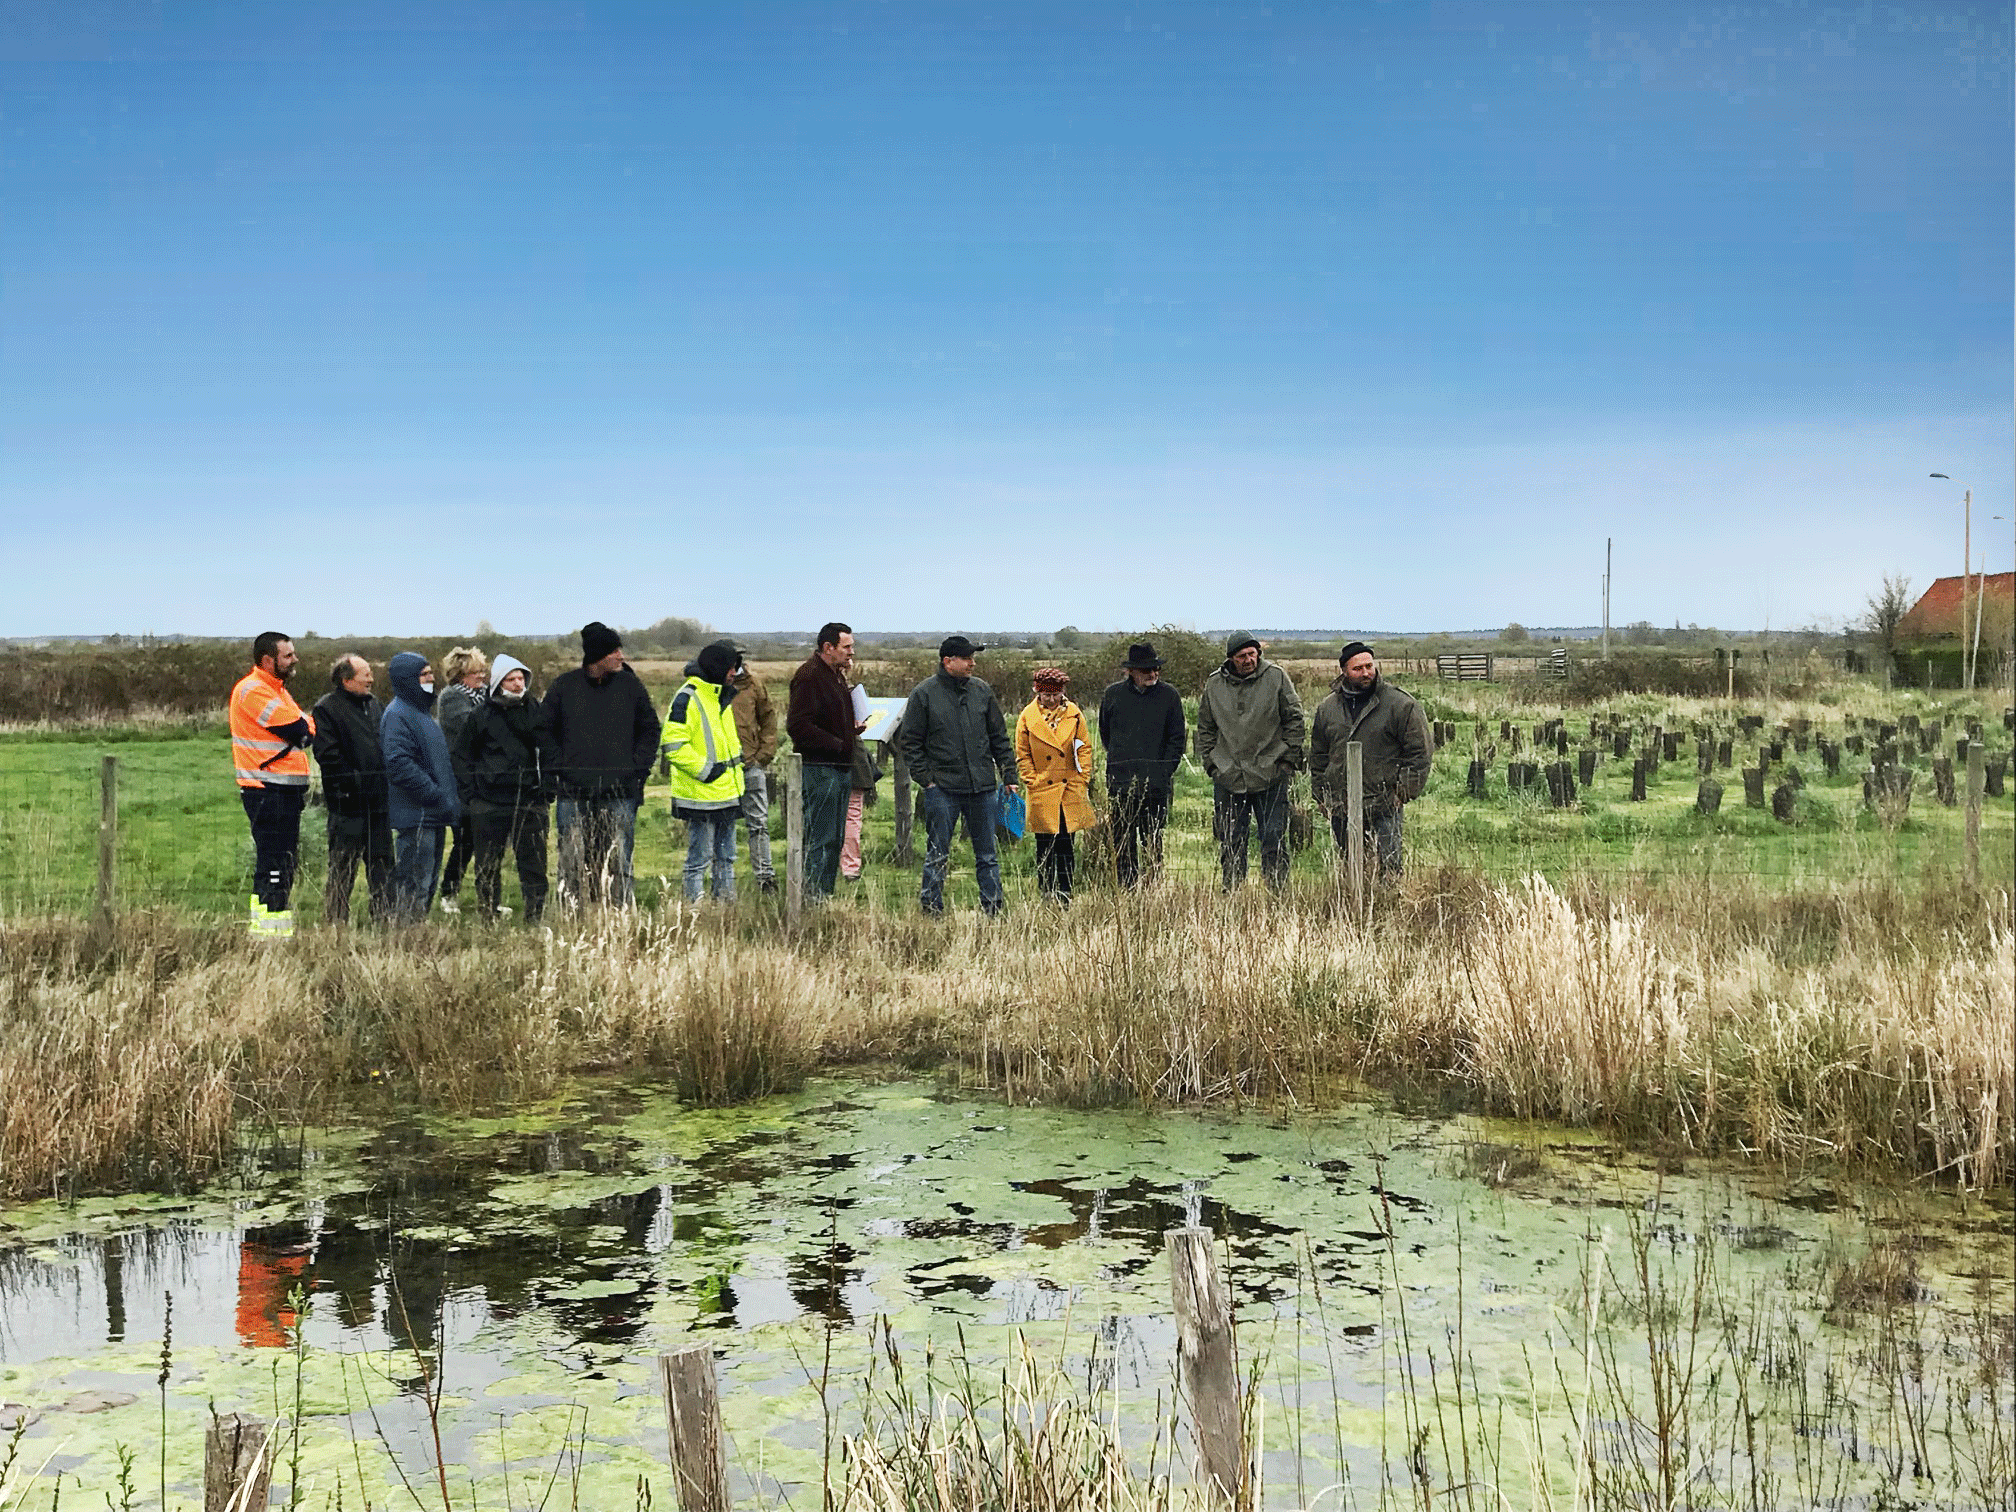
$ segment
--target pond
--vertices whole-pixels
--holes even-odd
[[[597,1084],[509,1119],[424,1119],[296,1132],[247,1154],[237,1177],[201,1194],[17,1205],[0,1217],[0,1428],[15,1426],[12,1508],[104,1495],[136,1505],[201,1503],[203,1427],[212,1408],[302,1425],[282,1437],[272,1494],[313,1506],[439,1502],[437,1452],[461,1506],[633,1505],[640,1481],[671,1495],[656,1354],[698,1336],[716,1345],[735,1495],[754,1504],[815,1505],[838,1442],[908,1399],[983,1404],[1014,1358],[1040,1361],[1050,1388],[1092,1402],[1130,1456],[1168,1455],[1176,1346],[1163,1234],[1187,1220],[1218,1234],[1237,1313],[1266,1504],[1306,1506],[1328,1485],[1360,1501],[1457,1472],[1449,1433],[1495,1456],[1498,1483],[1573,1485],[1586,1467],[1638,1464],[1662,1389],[1689,1402],[1687,1473],[1704,1505],[1807,1492],[1894,1505],[1990,1505],[2009,1486],[2012,1214],[2009,1200],[1698,1162],[1674,1171],[1585,1136],[1366,1103],[1332,1115],[1090,1112],[1004,1106],[920,1083],[828,1080],[752,1107],[694,1111],[647,1087]]]

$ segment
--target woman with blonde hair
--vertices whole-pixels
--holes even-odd
[[[1066,696],[1069,678],[1061,669],[1050,666],[1033,674],[1035,699],[1023,708],[1016,727],[1017,762],[1026,792],[1028,828],[1035,834],[1039,888],[1045,898],[1067,906],[1071,900],[1074,868],[1073,835],[1096,823],[1089,792],[1094,768],[1090,732],[1079,707]]]
[[[440,882],[441,909],[448,914],[459,914],[459,890],[464,873],[473,855],[473,835],[466,816],[470,796],[470,774],[460,753],[462,728],[488,704],[488,659],[480,648],[473,646],[453,647],[442,660],[440,674],[442,691],[436,702],[436,716],[448,745],[465,817],[451,827],[451,844]]]

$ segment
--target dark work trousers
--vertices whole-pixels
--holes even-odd
[[[1258,821],[1262,876],[1271,890],[1280,891],[1286,884],[1289,867],[1286,833],[1289,810],[1287,778],[1265,789],[1249,793],[1236,792],[1221,785],[1214,785],[1214,826],[1220,847],[1223,884],[1228,891],[1243,884],[1248,874],[1248,832],[1254,819]]]
[[[356,874],[361,862],[365,873],[371,920],[382,924],[389,920],[393,871],[393,848],[388,816],[382,811],[372,815],[327,815],[328,857],[324,902],[325,923],[348,923]]]
[[[1163,856],[1163,833],[1169,813],[1172,795],[1171,787],[1133,778],[1122,785],[1116,784],[1111,821],[1118,880],[1123,887],[1134,888],[1145,877],[1152,882],[1160,873]]]
[[[255,852],[253,891],[263,905],[273,912],[288,912],[291,889],[299,852],[301,816],[307,796],[306,785],[241,787],[241,796],[249,821]]]
[[[1396,881],[1403,873],[1403,808],[1395,807],[1389,812],[1365,819],[1366,855],[1377,877]],[[1348,854],[1348,817],[1341,807],[1331,813],[1332,829],[1340,860]]]
[[[500,907],[503,857],[507,847],[514,855],[526,921],[540,920],[548,895],[547,849],[548,809],[542,802],[513,808],[472,806],[466,823],[471,832],[474,889],[479,908],[485,918],[496,918]]]
[[[440,881],[440,894],[444,899],[453,900],[458,897],[463,877],[472,859],[473,845],[472,826],[465,817],[464,822],[450,826],[451,843]]]
[[[1045,898],[1064,904],[1071,902],[1074,873],[1074,843],[1072,834],[1061,827],[1055,834],[1037,832],[1035,836],[1035,849],[1039,890]]]

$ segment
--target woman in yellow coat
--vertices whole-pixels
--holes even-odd
[[[1018,765],[1026,793],[1028,826],[1035,835],[1039,888],[1045,897],[1066,905],[1070,902],[1074,867],[1072,834],[1091,827],[1096,821],[1089,794],[1094,762],[1089,730],[1079,707],[1066,696],[1069,677],[1059,668],[1044,668],[1033,674],[1035,700],[1024,707],[1018,721],[1016,739]]]

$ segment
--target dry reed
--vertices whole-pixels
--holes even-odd
[[[1175,886],[994,921],[832,907],[791,932],[765,912],[633,912],[532,931],[441,926],[390,934],[314,929],[284,948],[256,948],[227,926],[163,914],[131,914],[102,953],[80,925],[51,920],[0,925],[0,1195],[197,1180],[230,1150],[236,1126],[326,1118],[349,1088],[381,1079],[423,1104],[461,1110],[543,1094],[581,1071],[659,1073],[686,1099],[719,1104],[797,1087],[815,1068],[864,1063],[936,1068],[1015,1098],[1083,1104],[1255,1100],[1321,1104],[1361,1083],[1438,1082],[1482,1110],[1583,1123],[1672,1148],[1831,1156],[1934,1173],[1978,1187],[2007,1179],[2016,1151],[2016,962],[2006,904],[1864,886],[1817,895],[1623,895],[1432,874],[1381,900],[1369,925],[1354,925],[1336,891],[1313,887],[1278,899]]]

